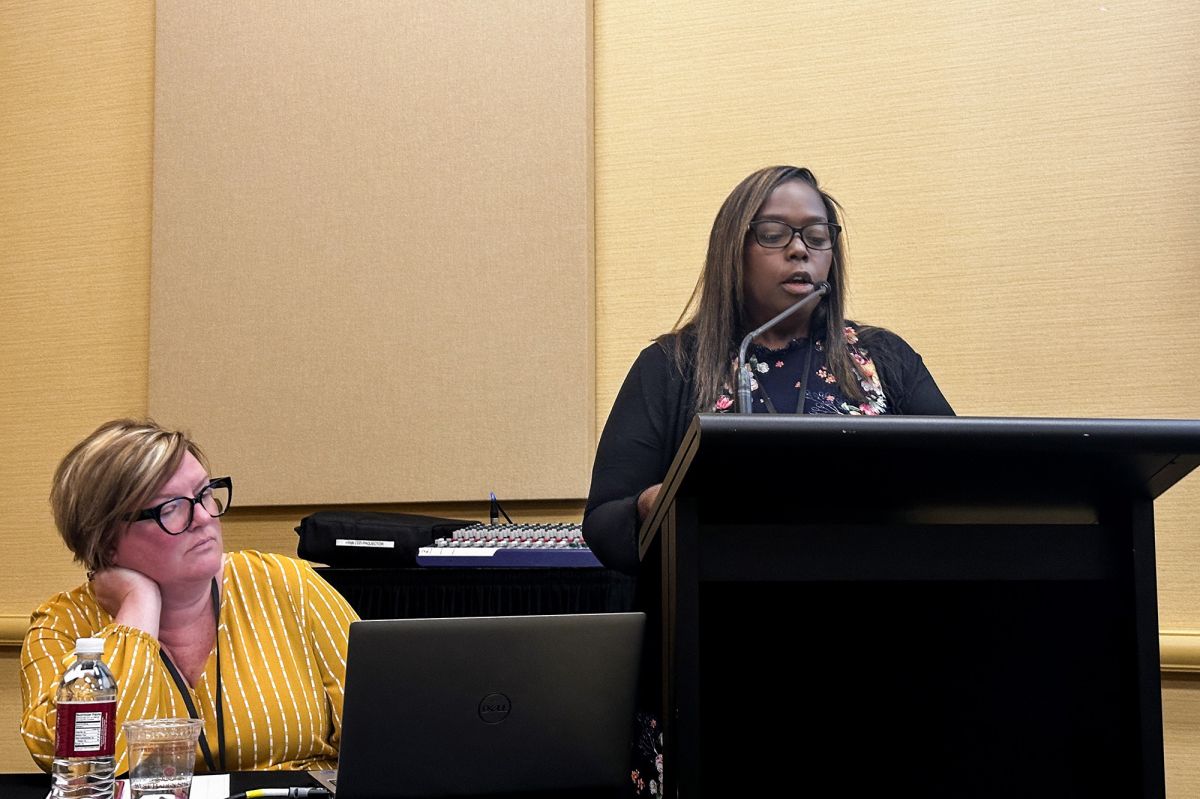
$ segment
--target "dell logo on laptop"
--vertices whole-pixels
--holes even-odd
[[[499,692],[489,694],[480,701],[478,708],[479,717],[487,724],[496,724],[505,720],[508,716],[511,709],[511,702],[507,696]]]

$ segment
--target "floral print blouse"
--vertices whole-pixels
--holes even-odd
[[[838,386],[837,377],[828,368],[822,342],[808,339],[794,339],[784,348],[775,350],[754,343],[749,351],[748,362],[752,372],[751,387],[754,412],[861,415],[878,415],[890,413],[889,406],[876,367],[866,350],[860,346],[855,329],[847,326],[844,330],[856,377],[866,399],[861,404],[845,396]],[[714,412],[728,412],[734,410],[736,392],[726,386],[713,407]],[[803,393],[803,408],[800,408],[800,394]]]

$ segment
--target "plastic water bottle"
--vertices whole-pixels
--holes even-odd
[[[57,694],[56,749],[52,772],[51,799],[111,799],[114,791],[115,761],[114,757],[117,684],[111,672],[100,659],[103,652],[103,640],[96,638],[79,638],[76,643],[76,661],[65,673]]]

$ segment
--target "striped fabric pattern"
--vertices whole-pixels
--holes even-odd
[[[348,627],[358,616],[338,592],[316,574],[307,561],[248,550],[227,555],[224,568],[218,636],[220,650],[225,736],[225,770],[316,769],[335,768],[340,740]],[[105,639],[104,659],[118,682],[117,773],[128,768],[121,722],[132,719],[188,716],[188,710],[161,659],[157,640],[140,630],[117,624],[98,604],[88,582],[74,589],[56,595],[35,611],[21,651],[22,735],[38,766],[49,771],[53,760],[56,714],[54,695],[62,675],[74,660],[75,638],[90,636]],[[215,707],[217,658],[215,648],[191,694],[215,758],[218,738]],[[208,770],[198,747],[196,770]]]

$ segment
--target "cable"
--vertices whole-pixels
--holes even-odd
[[[322,799],[333,796],[331,792],[323,787],[293,787],[289,788],[262,788],[249,790],[241,793],[231,795],[226,799],[262,799],[266,797],[286,797],[286,799]]]
[[[490,492],[490,501],[489,524],[496,525],[498,521],[499,516],[503,515],[508,524],[513,524],[512,520],[499,502],[494,492]]]

